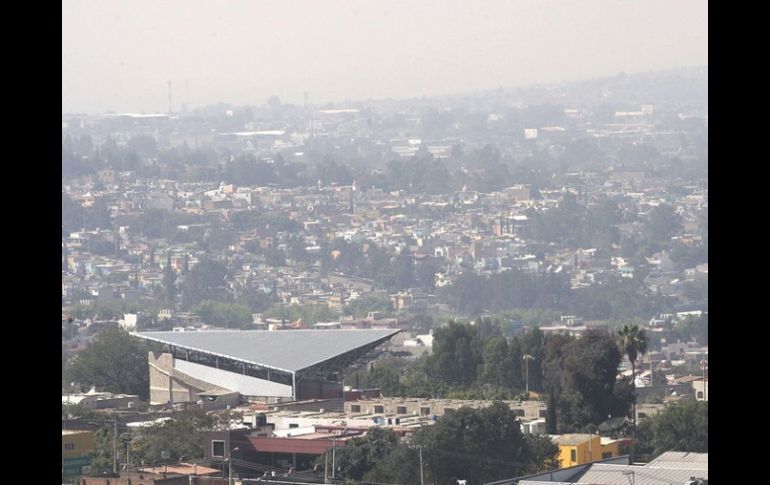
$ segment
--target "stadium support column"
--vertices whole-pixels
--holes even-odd
[[[296,373],[294,372],[292,372],[292,396],[295,401],[297,400],[296,378]]]
[[[172,353],[171,358],[171,362],[172,364],[168,374],[169,392],[169,402],[172,407],[173,407],[174,403],[173,388],[173,370],[174,358],[175,358]]]

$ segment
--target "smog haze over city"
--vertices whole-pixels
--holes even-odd
[[[700,0],[671,1],[597,0],[593,2],[541,0],[468,2],[455,0],[395,1],[250,1],[206,2],[201,0],[157,2],[146,0],[130,2],[67,0],[62,8],[62,95],[64,112],[96,113],[110,111],[158,112],[167,110],[167,82],[171,79],[178,105],[189,92],[190,107],[226,102],[238,105],[259,104],[273,94],[292,104],[304,102],[303,92],[310,92],[315,102],[389,98],[408,98],[541,83],[557,83],[625,73],[707,65],[708,3]]]
[[[62,5],[62,484],[167,483],[501,484],[586,483],[708,483],[708,3],[692,0],[344,1],[66,1]]]

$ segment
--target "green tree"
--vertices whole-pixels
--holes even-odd
[[[456,479],[465,479],[473,485],[535,472],[553,465],[559,448],[546,438],[525,435],[521,432],[520,424],[513,411],[505,404],[497,402],[482,410],[463,408],[446,414],[432,426],[423,427],[414,434],[413,443],[422,446],[426,473],[434,483],[452,483]]]
[[[112,327],[105,330],[96,337],[85,350],[77,354],[69,364],[67,371],[67,380],[79,383],[82,386],[93,386],[100,390],[117,393],[135,394],[144,399],[148,398],[149,388],[149,370],[147,358],[149,347],[145,342],[133,337],[119,327]]]
[[[364,475],[363,479],[367,482],[393,483],[406,484],[419,482],[420,473],[419,450],[402,443],[378,461],[372,469]]]
[[[62,406],[62,420],[79,419],[86,421],[96,421],[100,416],[91,408],[80,403],[74,404],[69,404],[63,401]]]
[[[94,447],[94,451],[92,455],[92,472],[99,474],[112,472],[115,458],[114,452],[116,447],[119,451],[125,449],[123,443],[130,441],[130,433],[116,432],[115,425],[113,422],[106,422],[95,432]]]
[[[381,297],[374,295],[370,295],[362,298],[359,298],[348,303],[343,310],[343,313],[357,317],[366,317],[369,312],[377,311],[387,313],[391,313],[393,310],[392,300],[386,296]]]
[[[682,219],[674,210],[670,205],[663,204],[653,208],[648,215],[645,227],[645,232],[648,238],[651,242],[668,244],[671,238],[682,230]]]
[[[184,280],[183,289],[183,306],[187,309],[204,300],[209,300],[220,301],[226,298],[225,284],[228,273],[227,268],[222,264],[213,260],[204,259],[191,269]]]
[[[514,374],[512,371],[511,355],[508,343],[504,337],[496,336],[486,340],[483,349],[483,363],[481,369],[481,381],[486,384],[506,388],[512,388],[514,384]]]
[[[393,271],[396,289],[403,289],[413,287],[415,282],[415,276],[414,261],[412,256],[407,250],[403,250],[394,258],[393,265]]]
[[[281,249],[275,247],[271,247],[266,250],[264,254],[265,262],[268,266],[275,267],[286,266],[286,253]]]
[[[622,357],[616,341],[607,331],[591,329],[578,339],[563,335],[550,336],[546,347],[546,385],[549,395],[549,404],[555,406],[558,432],[574,432],[587,429],[589,425],[597,425],[606,420],[608,415],[627,415],[630,409],[631,402],[625,400],[630,397],[624,388],[627,384],[616,380],[617,369]]]
[[[546,354],[545,353],[545,335],[541,332],[537,326],[533,326],[517,339],[521,346],[521,355],[528,354],[533,356],[528,365],[529,389],[539,392],[544,391],[544,367]],[[520,374],[523,381],[524,377],[525,367],[523,364],[520,368],[522,373]]]
[[[233,423],[239,423],[242,419],[242,414],[231,411],[223,411],[207,413],[199,408],[195,407],[177,413],[168,421],[143,429],[140,436],[136,438],[132,444],[132,454],[137,462],[154,463],[163,460],[167,452],[169,460],[176,461],[183,457],[189,460],[203,458],[203,433],[207,431],[226,430]]]
[[[656,456],[667,451],[708,453],[708,402],[689,399],[684,399],[667,406],[663,411],[640,422],[637,438],[639,452]]]
[[[164,298],[169,304],[173,305],[175,301],[177,293],[176,282],[177,276],[171,264],[171,257],[169,253],[163,273],[163,286]]]
[[[251,322],[251,313],[249,307],[241,304],[233,303],[225,303],[209,300],[205,300],[191,308],[193,312],[200,315],[207,324],[231,328],[247,328]]]
[[[403,394],[400,382],[401,367],[400,363],[397,359],[379,360],[372,364],[368,371],[358,371],[347,379],[347,384],[355,386],[359,388],[379,388],[384,396],[399,396]]]
[[[639,356],[643,356],[647,351],[648,339],[644,330],[640,329],[638,325],[625,325],[618,333],[619,344],[621,352],[628,357],[632,367],[632,388],[634,389],[633,410],[633,426],[636,427],[636,414],[635,369],[635,364]]]
[[[699,317],[689,316],[682,321],[676,324],[676,329],[684,339],[693,339],[703,345],[708,345],[708,314],[705,313]]]
[[[358,481],[363,480],[365,475],[369,473],[387,456],[399,445],[399,437],[390,429],[374,427],[367,431],[364,436],[354,438],[345,445],[339,446],[335,451],[335,477]],[[316,463],[321,466],[326,466],[326,457],[322,455],[317,459]]]
[[[390,429],[376,428],[370,429],[365,436],[352,439],[347,444],[336,449],[335,475],[346,483],[361,481],[392,483],[418,483],[420,479],[420,450],[423,456],[423,465],[426,483],[451,483],[457,479],[467,479],[469,484],[475,485],[494,480],[556,468],[558,448],[548,437],[525,435],[520,431],[520,423],[510,408],[499,401],[484,409],[462,408],[444,415],[435,425],[422,427],[414,435],[409,445],[400,441]],[[315,463],[321,466],[325,464],[325,456],[320,456]]]
[[[290,305],[276,304],[268,308],[264,315],[267,317],[280,319],[287,322],[292,322],[297,320],[301,320],[303,326],[309,326],[319,322],[325,322],[336,321],[340,315],[338,311],[324,304],[319,304],[307,303],[300,305],[294,304]]]
[[[434,333],[433,350],[426,363],[426,367],[429,377],[439,380],[451,386],[467,387],[476,380],[478,373],[478,368],[481,363],[481,346],[477,328],[468,324],[451,321],[447,325],[436,329]]]
[[[270,295],[260,290],[252,290],[244,292],[238,296],[236,303],[247,306],[252,313],[263,313],[271,305],[272,301]]]

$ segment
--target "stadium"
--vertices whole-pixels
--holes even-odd
[[[133,332],[134,336],[160,345],[160,350],[149,351],[150,393],[150,404],[160,404],[199,401],[201,393],[221,397],[228,393],[237,393],[246,400],[272,403],[316,399],[337,399],[343,397],[342,381],[345,376],[364,365],[386,350],[386,343],[401,330],[395,329],[380,330],[298,330],[276,331],[206,331],[184,332]]]

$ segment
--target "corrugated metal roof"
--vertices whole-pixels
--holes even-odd
[[[574,485],[570,482],[559,482],[545,481],[541,481],[533,480],[535,481],[527,480],[523,480],[518,482],[518,485]]]
[[[187,349],[288,372],[296,372],[328,360],[356,349],[391,337],[401,330],[297,330],[275,331],[208,331],[186,332],[135,332],[131,334],[149,340]]]
[[[688,468],[699,467],[708,468],[708,453],[683,452],[669,451],[662,454],[647,464],[646,466],[665,467],[690,467]]]
[[[693,453],[667,452],[644,466],[635,466],[602,462],[583,465],[531,475],[531,480],[524,477],[518,481],[518,485],[543,485],[547,484],[556,485],[627,485],[632,482],[636,485],[659,485],[682,484],[687,483],[691,477],[708,479],[708,453]],[[485,485],[513,485],[517,481],[516,477],[489,483]],[[568,480],[557,482],[548,480],[548,474],[556,475],[558,480]],[[575,473],[569,476],[570,469],[574,469]],[[618,457],[617,459],[627,459],[627,457]]]
[[[684,483],[692,477],[708,478],[708,470],[700,468],[662,468],[646,466],[635,466],[600,464],[594,464],[574,482],[575,484],[590,485],[629,485],[629,472],[633,473],[632,482],[636,485],[659,485],[673,483]]]

